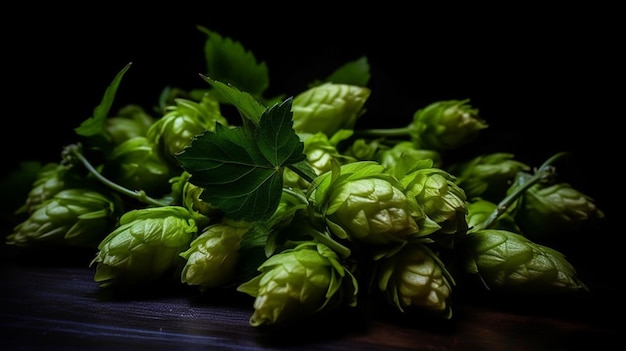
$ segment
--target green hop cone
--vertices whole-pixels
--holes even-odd
[[[117,217],[119,202],[113,198],[92,190],[83,188],[73,188],[59,191],[51,198],[43,202],[27,219],[16,226],[12,234],[7,237],[7,244],[20,246],[59,247],[71,246],[96,248],[99,243],[117,223]]]
[[[403,313],[416,310],[434,312],[447,319],[451,318],[452,312],[450,303],[452,288],[454,281],[440,260],[432,251],[422,244],[408,244],[392,256],[383,258],[378,261],[378,267],[376,276],[378,287],[389,303]]]
[[[152,196],[160,196],[168,193],[172,190],[169,182],[172,177],[178,175],[179,170],[171,166],[159,153],[155,144],[151,142],[145,137],[135,137],[124,142],[115,147],[109,156],[109,159],[103,169],[103,175],[114,181],[115,183],[132,190],[142,190]]]
[[[574,292],[588,289],[578,277],[575,269],[571,263],[567,261],[563,254],[549,247],[535,243],[520,234],[498,229],[483,229],[468,234],[465,239],[462,251],[465,258],[465,270],[471,274],[478,274],[481,280],[488,289],[518,293],[530,293],[537,294]]]
[[[71,166],[54,163],[49,163],[42,167],[32,185],[31,189],[28,194],[23,205],[17,209],[16,214],[26,213],[31,214],[47,200],[53,197],[62,190],[70,188],[76,188],[82,185],[81,178],[74,172]]]
[[[151,126],[147,133],[148,140],[152,143],[159,145],[159,151],[164,158],[177,164],[172,155],[180,153],[184,148],[190,145],[194,137],[206,131],[214,131],[216,122],[224,125],[228,122],[221,114],[218,101],[209,95],[204,95],[200,102],[179,98],[174,99],[177,105],[168,107],[168,112]]]
[[[253,326],[284,325],[288,323],[301,321],[318,313],[329,312],[342,305],[356,306],[357,282],[351,272],[342,266],[336,253],[323,244],[314,242],[303,242],[294,247],[272,255],[258,267],[260,274],[239,286],[237,290],[255,297],[254,305],[254,311],[248,322]]]
[[[178,255],[189,248],[189,244],[196,237],[198,229],[191,215],[185,208],[177,206],[166,206],[162,207],[138,209],[127,212],[120,218],[120,225],[111,232],[98,246],[99,251],[90,264],[97,264],[94,279],[101,287],[118,286],[124,287],[151,283],[163,277],[166,272],[176,269],[183,259]]]
[[[416,111],[413,117],[413,121],[409,124],[410,136],[417,148],[438,151],[455,149],[474,140],[480,131],[488,127],[484,120],[478,116],[478,110],[468,104],[469,99],[463,100],[451,100],[434,102],[425,107]]]
[[[597,207],[592,198],[584,194],[567,183],[560,182],[549,184],[537,183],[525,191],[520,200],[516,204],[512,214],[526,236],[534,240],[543,239],[568,233],[580,232],[589,225],[604,217],[604,213]],[[511,192],[526,178],[525,174],[520,174],[517,184],[511,188]]]
[[[463,189],[458,186],[454,181],[454,176],[442,169],[433,167],[426,167],[414,171],[403,177],[401,181],[404,186],[407,196],[418,204],[418,205],[430,219],[439,225],[440,229],[437,231],[439,242],[445,246],[452,247],[457,238],[464,235],[468,231],[468,226],[466,218],[467,210],[467,203],[465,194]]]
[[[383,173],[385,167],[372,161],[358,161],[341,166],[340,175],[334,181],[332,173],[325,173],[317,178],[312,188],[316,188],[314,202],[318,212],[324,215],[331,231],[339,238],[372,245],[383,245],[393,243],[403,243],[420,231],[417,221],[421,218],[419,209],[406,196],[400,183],[390,175]]]
[[[465,192],[468,199],[480,197],[494,202],[498,202],[506,196],[508,188],[512,185],[518,172],[526,172],[530,170],[530,166],[514,159],[514,155],[507,153],[493,153],[475,157],[469,161],[449,167],[449,172],[456,175],[456,182]]]
[[[146,136],[149,128],[154,122],[154,118],[146,113],[143,108],[137,105],[127,105],[118,112],[117,116],[109,117],[105,120],[105,133],[113,145],[114,146],[118,145],[127,140],[139,136]]]
[[[341,129],[352,129],[359,117],[365,113],[364,106],[371,93],[370,89],[365,87],[353,85],[343,84],[326,83],[311,88],[295,96],[292,103],[293,119],[293,128],[296,133],[308,133],[312,134],[320,132],[330,136]]]
[[[248,230],[250,226],[244,225],[235,225],[235,223],[222,222],[211,225],[203,229],[200,235],[192,241],[189,248],[180,254],[186,261],[181,274],[181,282],[190,285],[198,286],[203,291],[209,288],[221,287],[234,281],[235,274],[234,273],[238,258],[238,252],[243,236]]]

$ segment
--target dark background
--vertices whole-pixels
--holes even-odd
[[[404,126],[416,110],[438,100],[469,98],[489,125],[479,146],[485,150],[511,152],[534,167],[558,151],[571,151],[574,159],[562,168],[562,178],[595,198],[598,205],[608,214],[615,212],[612,203],[621,200],[621,147],[617,143],[623,118],[623,39],[616,9],[597,5],[592,8],[570,4],[566,7],[526,6],[473,6],[442,3],[437,7],[420,6],[386,7],[344,6],[344,10],[322,4],[278,6],[218,5],[208,2],[189,4],[182,2],[136,8],[108,3],[93,5],[15,5],[12,10],[4,9],[3,34],[3,149],[6,157],[4,171],[9,171],[21,161],[31,159],[57,161],[63,145],[74,141],[73,129],[90,116],[109,83],[125,64],[133,62],[120,87],[113,110],[131,102],[149,108],[157,103],[160,91],[167,85],[188,89],[206,87],[198,74],[205,71],[203,48],[206,35],[195,28],[198,24],[242,43],[260,61],[266,61],[270,74],[270,94],[275,93],[298,94],[312,80],[325,77],[342,64],[366,55],[371,65],[370,97],[367,114],[358,122],[363,126]],[[589,240],[601,246],[613,240],[611,232]]]

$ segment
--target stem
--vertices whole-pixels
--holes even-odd
[[[507,211],[512,204],[528,189],[539,182],[549,178],[554,175],[554,170],[551,164],[568,153],[562,152],[554,155],[544,162],[537,170],[534,175],[527,180],[518,188],[502,200],[496,207],[496,208],[485,221],[474,230],[486,229],[493,225],[498,218]]]
[[[64,154],[70,154],[80,160],[85,167],[101,182],[105,185],[114,190],[148,204],[159,207],[166,206],[169,204],[159,202],[159,201],[146,195],[145,191],[141,190],[137,191],[133,191],[119,185],[111,181],[100,174],[83,155],[80,149],[80,145],[73,144],[65,147]]]
[[[410,127],[402,127],[400,128],[376,129],[370,129],[358,130],[354,132],[354,137],[373,137],[371,136],[378,137],[401,137],[406,136],[410,134]]]
[[[289,164],[291,165],[287,165],[287,169],[288,168],[295,173],[301,177],[306,181],[309,183],[311,183],[315,180],[310,175],[304,172],[293,164]]]
[[[317,240],[326,245],[332,249],[340,256],[343,258],[349,257],[351,253],[350,249],[342,245],[325,234],[317,230],[312,229],[308,232]]]

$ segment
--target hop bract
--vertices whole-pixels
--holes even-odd
[[[377,281],[378,287],[385,295],[387,302],[402,312],[417,310],[425,310],[439,313],[446,318],[451,318],[450,302],[452,287],[454,281],[441,262],[430,249],[421,244],[409,244],[393,255],[389,257],[382,258],[378,263]]]
[[[252,326],[282,325],[287,323],[300,321],[320,312],[329,311],[343,304],[352,306],[356,304],[357,283],[351,273],[341,265],[335,252],[323,244],[314,242],[304,242],[295,247],[270,256],[258,269],[262,273],[254,278],[240,285],[237,290],[255,297],[253,314],[249,321]]]
[[[376,157],[376,160],[386,167],[386,172],[398,178],[401,178],[414,169],[417,164],[425,160],[429,160],[434,167],[441,165],[442,160],[441,155],[438,151],[421,149],[416,148],[414,143],[407,141],[403,141],[397,143],[389,149],[381,151]]]
[[[162,277],[164,273],[174,269],[182,260],[179,254],[189,248],[190,243],[197,233],[198,229],[190,214],[185,208],[176,206],[164,206],[166,207],[146,208],[126,212],[120,219],[120,225],[103,240],[98,247],[99,252],[90,264],[97,264],[94,279],[101,287],[116,286],[130,286],[150,283]]]
[[[67,246],[96,247],[99,243],[117,223],[117,215],[118,211],[115,200],[91,189],[79,188],[60,190],[52,198],[45,201],[24,221],[16,226],[12,234],[7,237],[7,243],[19,246],[37,246],[58,247]]]
[[[468,234],[463,249],[466,256],[465,267],[467,272],[479,275],[482,282],[490,289],[520,293],[560,293],[573,292],[586,289],[584,283],[578,278],[575,268],[565,258],[563,254],[551,248],[533,242],[520,234],[498,229],[483,229]]]
[[[411,138],[417,147],[421,149],[427,149],[439,151],[455,149],[474,140],[480,131],[488,127],[484,120],[478,116],[478,110],[468,104],[469,99],[463,100],[451,100],[435,102],[418,111],[414,114],[412,123],[409,126]]]
[[[249,227],[245,225],[236,225],[224,222],[211,225],[203,229],[200,235],[192,241],[189,248],[180,254],[186,261],[181,274],[181,281],[185,284],[199,286],[203,291],[207,288],[211,288],[223,286],[233,281],[235,268],[238,258],[238,252],[241,242],[243,236]]]
[[[341,129],[352,129],[359,117],[365,112],[364,106],[371,93],[369,88],[360,86],[343,84],[326,83],[306,90],[298,95],[294,97],[292,104],[293,118],[293,128],[296,133],[308,133],[312,134],[320,132],[330,136]]]

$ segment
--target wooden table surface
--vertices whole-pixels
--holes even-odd
[[[249,326],[248,319],[253,311],[250,297],[202,293],[185,287],[138,293],[133,296],[118,297],[108,294],[93,281],[93,269],[88,267],[89,257],[72,259],[52,258],[34,254],[4,254],[0,263],[0,317],[0,350],[129,350],[134,349],[169,350],[441,350],[576,350],[586,347],[599,351],[619,344],[617,323],[614,317],[621,318],[615,307],[616,291],[608,286],[601,286],[587,295],[532,303],[504,301],[455,301],[453,319],[445,323],[399,316],[365,306],[290,328],[266,331]]]

